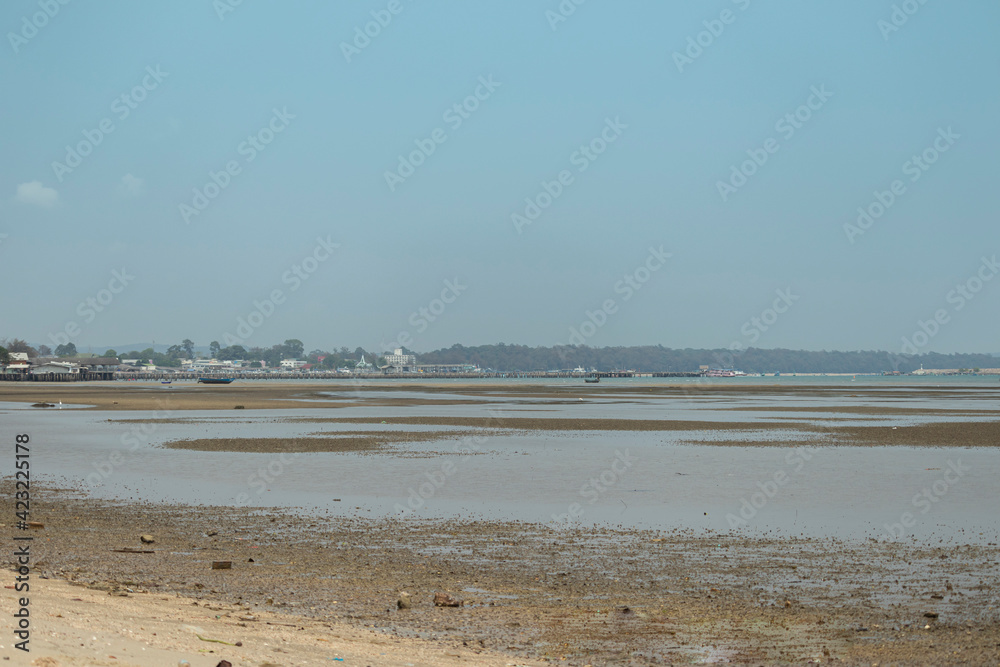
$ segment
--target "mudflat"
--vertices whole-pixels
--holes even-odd
[[[740,664],[803,664],[833,660],[843,664],[996,664],[1000,657],[1000,550],[994,545],[884,543],[671,531],[593,529],[560,530],[521,522],[371,520],[248,509],[98,502],[49,488],[36,499],[34,517],[45,524],[35,535],[35,574],[89,588],[87,597],[64,587],[36,619],[36,636],[51,656],[106,657],[105,641],[136,640],[176,654],[180,648],[193,665],[215,665],[211,660],[194,661],[199,649],[240,664],[311,664],[304,656],[328,660],[354,651],[379,664],[397,664],[399,652],[382,661],[386,647],[407,649],[413,664],[446,664],[458,656],[474,664],[522,664],[527,659],[587,665],[725,662]],[[104,611],[121,595],[134,605],[172,604],[170,635],[153,637],[141,614],[158,615],[152,608],[135,611],[131,621]],[[73,617],[101,640],[75,647],[76,636],[57,629]],[[441,591],[464,603],[459,607],[436,607],[433,596]],[[186,626],[204,626],[203,636],[243,647],[201,643]],[[354,648],[326,644],[346,637],[356,638]],[[231,570],[212,570],[212,561],[231,561]],[[404,592],[413,604],[408,610],[396,606]]]
[[[326,664],[337,657],[358,664],[542,664],[594,665],[723,662],[738,664],[1000,664],[1000,549],[996,542],[959,531],[930,540],[843,539],[745,530],[653,529],[466,518],[364,517],[365,507],[297,511],[293,508],[149,503],[135,487],[130,498],[109,499],[43,476],[32,481],[32,518],[45,526],[33,531],[33,660],[49,658],[59,664],[213,665],[222,659],[249,665]],[[297,385],[263,383],[212,387],[105,384],[0,384],[0,402],[89,405],[99,421],[126,424],[198,424],[203,418],[173,411],[201,411],[223,435],[172,440],[164,447],[211,452],[230,461],[271,452],[303,452],[323,456],[372,456],[372,465],[413,454],[405,447],[500,431],[540,438],[607,431],[627,439],[630,433],[682,432],[713,448],[760,446],[878,447],[996,448],[1000,440],[996,390],[864,387],[603,387],[496,385]],[[254,423],[265,421],[316,425],[317,432],[301,438],[227,436],[226,422]],[[749,441],[741,435],[787,432],[789,437]],[[459,607],[434,606],[438,592],[461,603]],[[5,475],[0,490],[13,499],[13,478]],[[16,430],[19,410],[7,410],[3,418]],[[15,664],[32,664],[2,641]],[[4,605],[14,605],[14,590],[3,589]],[[357,416],[366,408],[378,408],[378,416]],[[229,562],[230,569],[212,569],[212,562]],[[4,565],[16,566],[8,549]]]

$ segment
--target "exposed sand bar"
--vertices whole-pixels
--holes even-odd
[[[963,397],[967,400],[982,401],[982,412],[1000,414],[1000,387],[900,387],[782,386],[748,384],[661,386],[645,387],[607,384],[593,390],[578,385],[470,384],[409,384],[332,382],[321,385],[307,384],[238,381],[230,385],[213,386],[192,384],[160,385],[149,383],[0,383],[0,402],[85,404],[103,410],[227,410],[241,404],[246,409],[277,409],[303,405],[300,400],[309,399],[308,407],[331,408],[360,404],[384,406],[429,405],[480,405],[492,398],[564,400],[665,399],[709,400],[748,396],[771,398],[782,396],[839,399],[849,411],[854,400],[914,398],[930,400]],[[869,414],[893,414],[894,409],[869,406],[860,409]],[[787,406],[774,403],[775,410],[789,410]],[[435,401],[433,394],[446,395]]]

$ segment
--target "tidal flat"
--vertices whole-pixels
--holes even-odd
[[[726,662],[749,664],[838,660],[846,664],[988,664],[1000,661],[1000,522],[994,514],[1000,503],[1000,390],[991,386],[935,386],[915,384],[754,385],[744,382],[706,385],[525,383],[247,383],[221,387],[134,384],[0,385],[0,418],[5,439],[28,432],[32,443],[32,518],[46,525],[36,535],[35,573],[132,598],[167,594],[227,608],[235,633],[248,633],[255,613],[277,614],[314,639],[335,628],[371,631],[377,639],[470,653],[472,660],[556,660],[578,665]],[[443,591],[463,601],[461,608],[434,607],[432,598]],[[232,561],[232,570],[212,571],[211,561]],[[13,498],[12,475],[3,476],[4,493]],[[153,535],[156,542],[143,548],[139,535]],[[65,408],[30,408],[42,400]],[[396,607],[404,591],[413,606]]]

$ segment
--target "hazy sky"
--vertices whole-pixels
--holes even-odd
[[[390,346],[400,338],[418,352],[458,343],[721,346],[904,350],[903,336],[919,351],[1000,351],[997,200],[1000,146],[1000,5],[992,1],[942,2],[851,0],[825,3],[712,0],[699,2],[508,0],[490,3],[414,0],[354,2],[74,2],[11,0],[0,5],[0,82],[0,335],[56,346],[61,331],[80,348],[136,342],[231,342],[267,346],[294,336],[312,348]]]

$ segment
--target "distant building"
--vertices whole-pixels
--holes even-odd
[[[49,374],[79,374],[80,368],[77,364],[65,362],[52,361],[48,361],[31,369],[32,374],[36,375]]]
[[[76,362],[82,369],[94,372],[107,372],[116,370],[119,365],[119,359],[111,357],[89,357],[91,358],[77,359]]]
[[[191,363],[190,371],[229,371],[234,369],[236,362],[232,360],[224,360],[210,359],[212,360],[199,359]]]
[[[307,366],[309,362],[303,360],[289,359],[282,359],[281,362],[281,367],[286,370],[296,370],[300,369],[305,366]]]
[[[362,354],[360,361],[356,362],[355,369],[363,371],[371,370],[374,366],[370,363],[365,360],[364,354]]]
[[[402,348],[396,348],[393,354],[388,354],[384,355],[387,365],[402,371],[414,370],[416,363],[416,355],[405,354]]]
[[[28,371],[30,367],[30,362],[27,353],[21,352],[9,352],[10,361],[5,367],[4,372],[9,373],[23,373]]]

